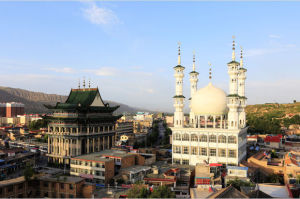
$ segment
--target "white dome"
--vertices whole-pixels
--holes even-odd
[[[196,91],[196,93],[192,96],[191,103],[191,108],[195,115],[222,115],[226,113],[227,111],[227,100],[226,93],[221,89],[214,86],[210,83],[207,86]]]

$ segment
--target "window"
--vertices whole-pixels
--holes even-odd
[[[43,185],[44,187],[48,187],[48,182],[44,182]]]
[[[201,137],[200,135],[200,142],[207,142],[207,136],[206,135],[202,135]]]
[[[64,189],[64,184],[62,182],[60,185],[61,190],[62,189]]]
[[[48,197],[48,192],[45,192],[44,195],[44,197]]]
[[[64,198],[65,196],[62,192],[60,195],[60,198]]]
[[[191,152],[192,150],[192,155],[197,155],[197,147],[192,147]]]
[[[69,184],[69,189],[72,190],[73,190],[73,184]]]
[[[96,167],[100,167],[99,163],[96,163]]]
[[[180,146],[174,146],[174,153],[179,153],[180,154],[181,153],[181,149]]]
[[[207,156],[207,148],[201,148],[201,155],[206,156]]]
[[[71,194],[70,193],[69,198],[73,198],[75,197]]]
[[[212,156],[216,156],[216,149],[209,149],[209,155]]]
[[[236,144],[236,137],[234,136],[229,136],[228,139],[228,143]]]
[[[18,187],[18,189],[23,189],[23,184],[19,184]]]
[[[182,141],[189,141],[189,135],[188,134],[184,134],[182,138]]]
[[[226,136],[222,135],[221,134],[218,138],[218,142],[221,143],[226,143]]]
[[[196,134],[192,134],[191,137],[191,141],[198,141],[198,136]]]
[[[181,135],[178,133],[176,133],[174,137],[174,141],[175,140],[181,141]]]
[[[187,147],[183,147],[183,154],[189,154],[189,148]]]
[[[180,164],[180,159],[175,159],[174,157],[173,162],[175,164]]]
[[[10,185],[7,189],[8,192],[13,192],[13,185]]]
[[[226,149],[219,149],[219,155],[218,153],[219,157],[226,157]]]
[[[209,138],[209,142],[211,142],[215,143],[216,141],[216,136],[214,135],[210,135]]]
[[[232,158],[236,158],[236,150],[229,150],[228,152],[228,156]]]
[[[189,160],[185,159],[183,159],[182,162],[183,165],[189,165]]]

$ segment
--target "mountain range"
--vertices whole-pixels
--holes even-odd
[[[64,102],[67,98],[67,96],[61,95],[52,94],[48,94],[40,92],[35,92],[17,88],[3,87],[0,86],[0,102],[20,102],[24,104],[25,106],[25,113],[47,113],[50,111],[43,105],[46,104],[54,105],[58,102]],[[134,113],[138,111],[149,111],[144,109],[140,109],[136,107],[132,107],[125,104],[107,100],[105,100],[105,102],[110,104],[110,106],[113,106],[120,105],[120,108],[115,111],[116,114],[124,113],[125,112],[130,113]]]

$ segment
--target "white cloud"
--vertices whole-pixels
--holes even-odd
[[[62,68],[45,68],[45,70],[48,70],[60,73],[75,73],[75,72],[72,68],[66,67]]]
[[[98,25],[103,25],[114,24],[119,23],[119,20],[116,14],[111,10],[107,8],[99,7],[93,2],[91,3],[90,3],[88,8],[84,9],[83,10],[84,17],[92,23]]]
[[[271,38],[277,39],[281,38],[279,35],[271,34],[268,36]]]
[[[271,47],[269,48],[252,49],[246,50],[245,55],[245,56],[249,57],[254,56],[260,56],[268,54],[272,54],[276,53],[285,52],[291,49],[291,48],[295,48],[297,46],[294,44],[285,44],[287,45],[276,46],[272,48]]]
[[[102,67],[98,69],[92,69],[82,70],[85,72],[94,74],[98,76],[113,76],[117,75],[119,71],[118,70],[117,68],[111,67]]]

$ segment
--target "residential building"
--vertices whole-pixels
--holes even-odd
[[[82,177],[87,179],[87,181],[95,182],[101,184],[108,184],[113,177],[119,173],[120,169],[129,167],[135,165],[135,154],[130,154],[124,151],[114,150],[105,150],[105,151],[88,154],[75,157],[71,159],[71,167],[70,174],[73,175]]]
[[[248,177],[248,167],[229,166],[227,166],[227,174],[225,178],[225,184],[231,180],[233,180],[238,179],[244,181],[248,181],[249,183],[250,179]]]
[[[264,142],[266,147],[277,149],[282,148],[282,135],[280,134],[276,135],[269,135],[265,137]]]
[[[139,181],[142,181],[146,175],[152,172],[150,166],[135,165],[133,166],[121,169],[119,175],[115,176],[114,179],[116,183],[119,180],[117,179],[121,179],[127,184],[133,184]]]
[[[24,113],[24,104],[22,103],[13,102],[10,102],[6,103],[0,103],[0,117],[8,117],[6,118],[16,117],[18,115],[23,115]]]
[[[106,103],[102,99],[98,88],[85,88],[84,84],[84,88],[72,89],[67,99],[64,103],[58,103],[54,106],[47,105],[46,107],[54,113],[43,117],[49,122],[48,129],[48,152],[49,162],[69,165],[72,157],[109,149],[115,144],[115,123],[122,115],[115,116],[113,113],[119,106],[111,107]]]
[[[246,122],[246,116],[245,109],[246,105],[245,88],[246,70],[243,65],[242,51],[240,63],[235,60],[235,44],[233,41],[233,46],[232,61],[228,62],[229,86],[229,94],[227,95],[222,89],[215,87],[212,83],[211,70],[209,74],[210,83],[205,87],[197,90],[198,74],[195,70],[195,58],[193,61],[193,69],[190,73],[191,92],[190,107],[190,114],[189,125],[184,125],[184,113],[183,109],[184,105],[183,86],[184,70],[186,68],[181,65],[180,46],[178,56],[178,65],[174,67],[175,87],[174,106],[175,110],[174,115],[174,127],[172,127],[172,163],[177,164],[194,165],[205,162],[210,163],[219,163],[229,165],[237,165],[246,158],[247,131]]]

